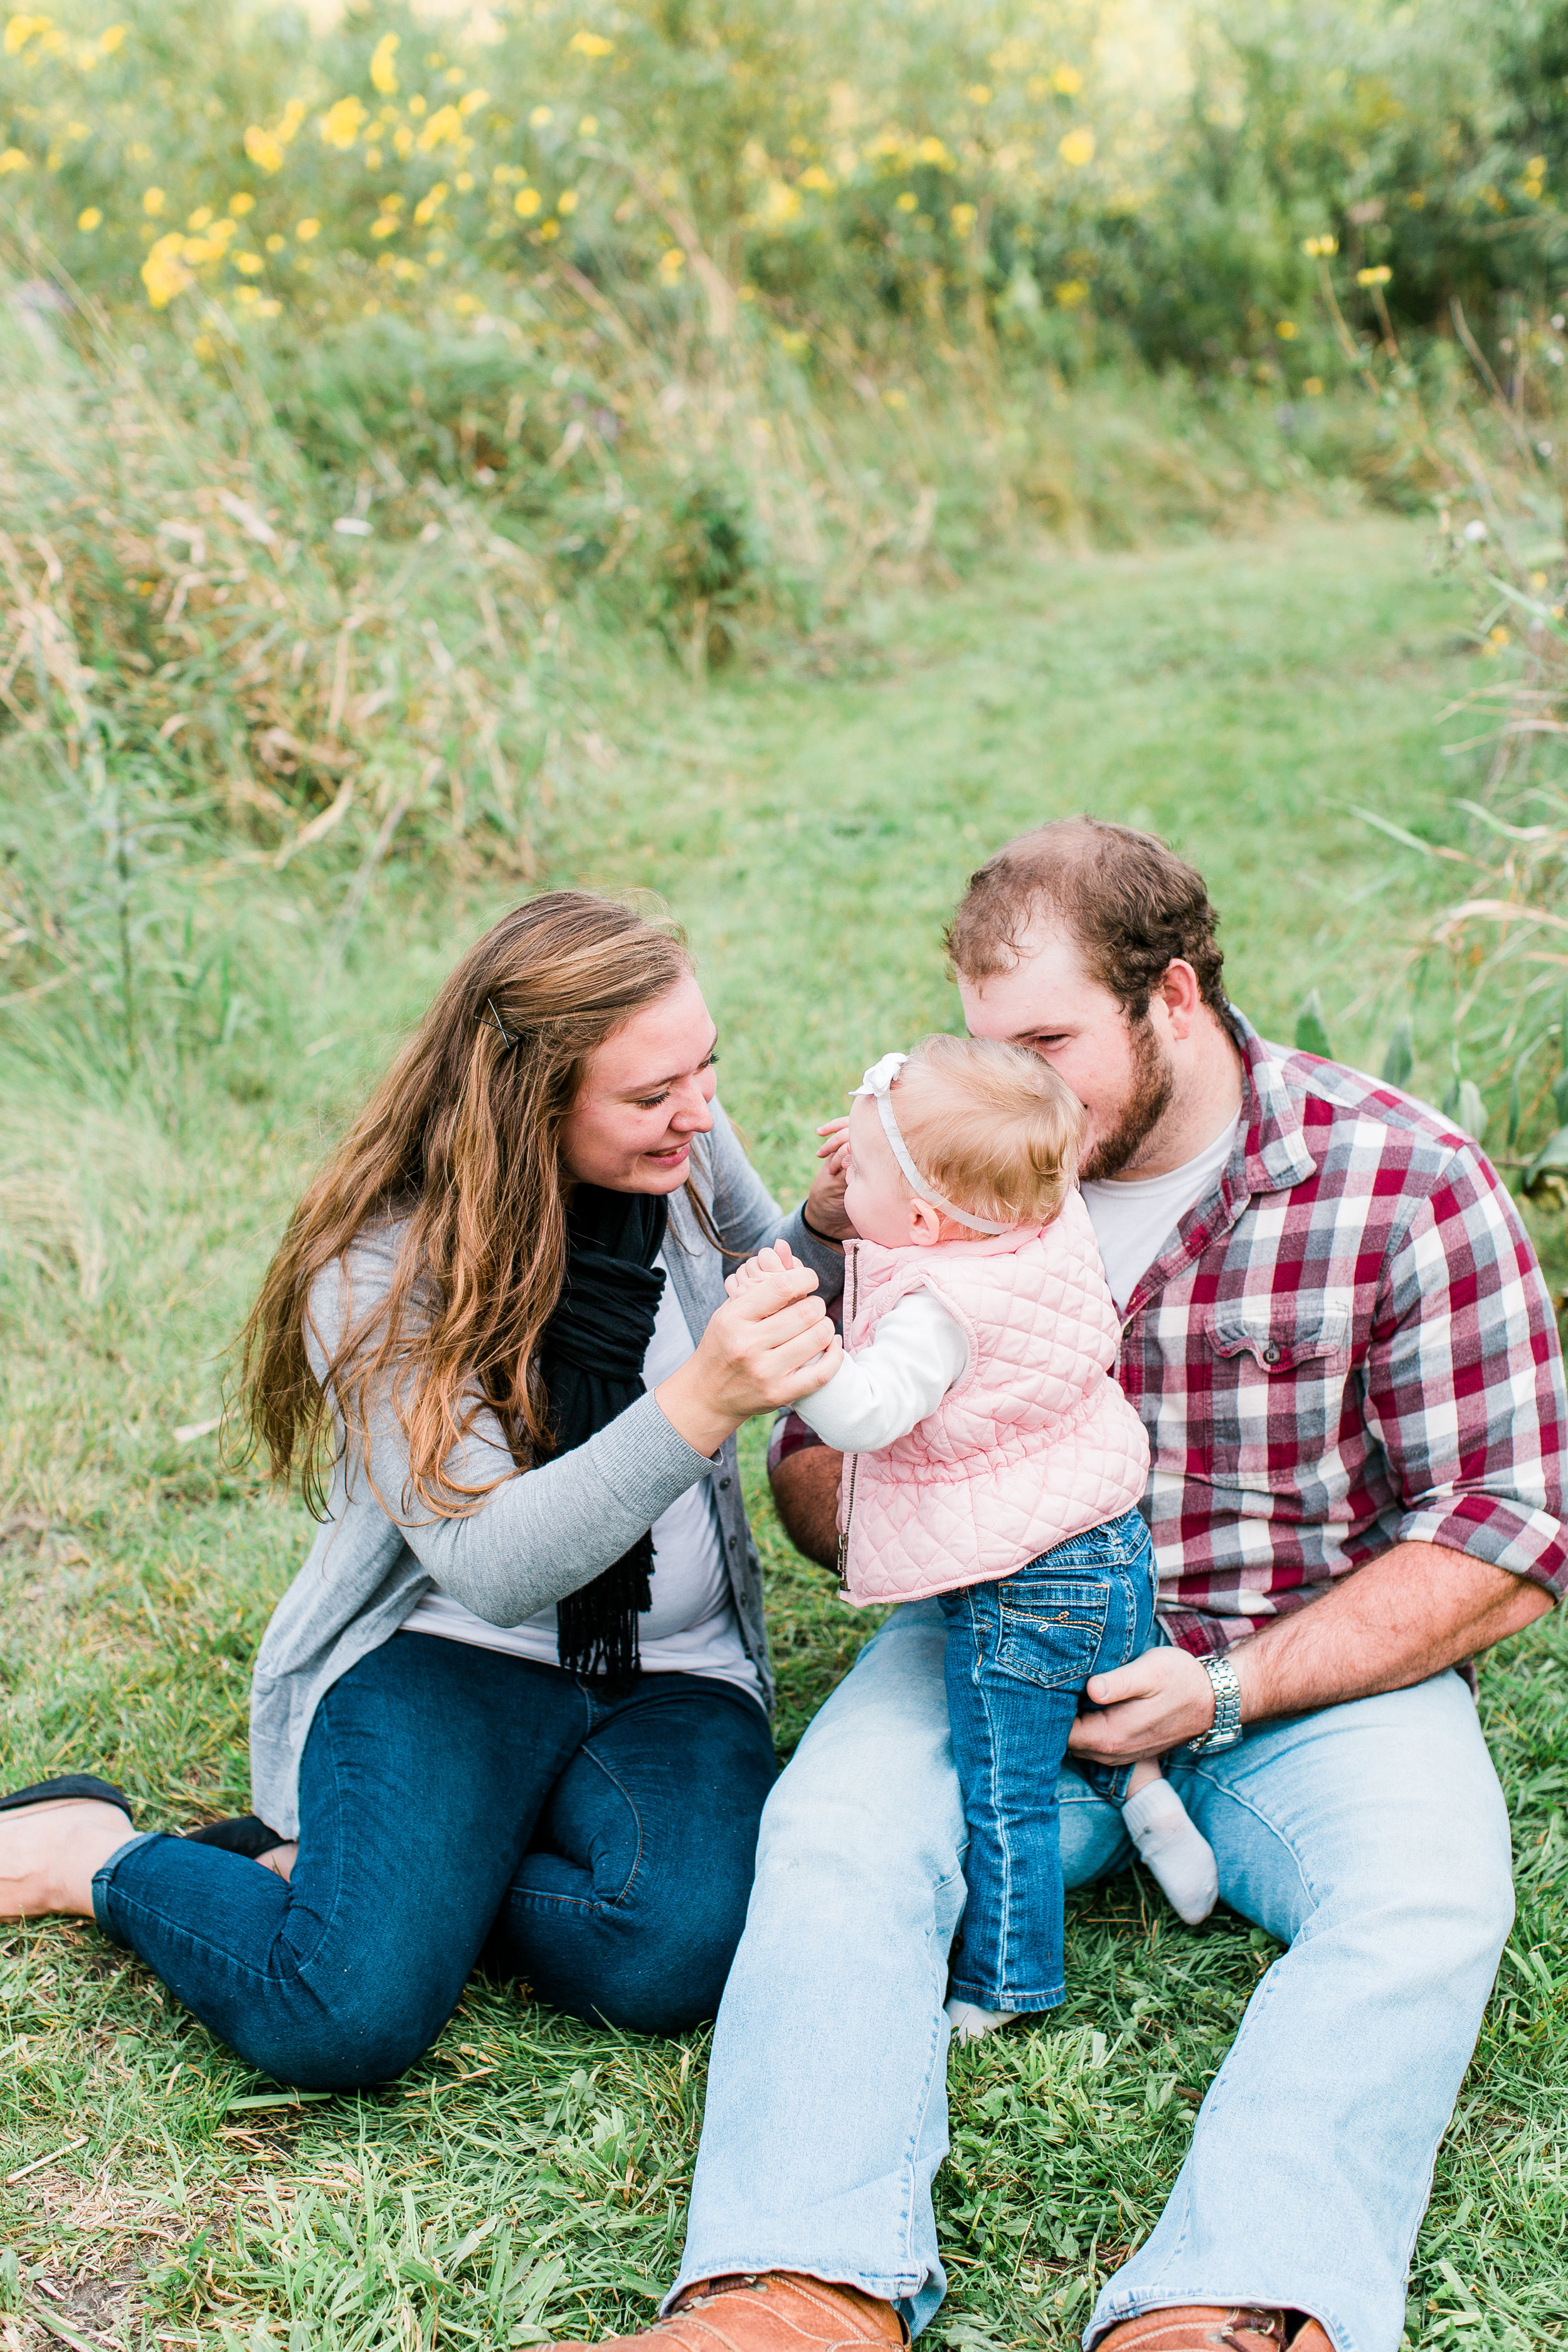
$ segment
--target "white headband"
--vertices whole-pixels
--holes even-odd
[[[909,1057],[904,1053],[891,1052],[865,1071],[861,1086],[854,1093],[875,1099],[884,1133],[902,1172],[920,1196],[959,1223],[975,1232],[994,1235],[1013,1230],[1012,1226],[980,1219],[958,1208],[937,1192],[916,1166],[901,1137],[890,1100],[890,1090],[899,1072]]]

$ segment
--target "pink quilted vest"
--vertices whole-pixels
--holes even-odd
[[[933,1412],[886,1449],[846,1456],[838,1506],[840,1582],[856,1605],[910,1600],[1005,1576],[1062,1540],[1118,1517],[1140,1500],[1150,1457],[1143,1425],[1110,1375],[1121,1331],[1087,1210],[1075,1190],[1050,1224],[982,1240],[891,1249],[863,1242],[847,1243],[846,1346],[866,1346],[882,1315],[919,1286],[935,1288],[965,1328],[970,1350],[966,1370]]]

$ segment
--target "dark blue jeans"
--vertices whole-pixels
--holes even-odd
[[[760,1814],[777,1771],[763,1708],[734,1686],[684,1674],[650,1675],[614,1703],[572,1674],[433,1636],[399,1633],[354,1665],[321,1700],[300,1765],[300,1847],[290,1885],[245,1857],[164,1834],[123,1846],[94,1880],[95,1916],[105,1932],[135,1950],[204,2023],[259,2071],[300,2088],[349,2089],[395,2077],[436,2041],[476,1964],[570,2014],[634,2031],[675,2034],[714,2014],[744,1922]]]
[[[950,1976],[950,1995],[992,2010],[1044,2011],[1063,2000],[1063,1877],[1059,1854],[1057,1786],[1079,1696],[1089,1677],[1128,1663],[1150,1644],[1156,1570],[1146,1525],[1135,1508],[1116,1520],[1060,1543],[1012,1576],[940,1596],[947,1628],[945,1672],[952,1743],[969,1835],[964,1871],[966,1901]],[[1079,1767],[1101,1793],[1121,1799],[1128,1774]]]

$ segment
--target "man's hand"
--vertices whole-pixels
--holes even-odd
[[[1551,1593],[1539,1584],[1449,1548],[1409,1541],[1342,1578],[1324,1597],[1265,1626],[1226,1651],[1240,1685],[1242,1723],[1297,1715],[1415,1685],[1521,1630],[1553,1605]],[[1157,1647],[1127,1666],[1090,1679],[1085,1690],[1093,1710],[1079,1717],[1069,1736],[1069,1751],[1114,1765],[1161,1754],[1203,1734],[1214,1720],[1214,1693],[1200,1661],[1178,1647]]]
[[[1215,1722],[1215,1700],[1210,1679],[1196,1657],[1177,1646],[1152,1647],[1128,1665],[1090,1678],[1084,1691],[1091,1707],[1079,1716],[1068,1737],[1068,1752],[1099,1762],[1116,1766],[1163,1755],[1207,1731]]]
[[[806,1222],[812,1232],[835,1241],[853,1237],[856,1231],[844,1213],[844,1198],[848,1166],[847,1118],[837,1118],[823,1124],[816,1131],[825,1139],[816,1155],[825,1164],[818,1171],[803,1207]]]

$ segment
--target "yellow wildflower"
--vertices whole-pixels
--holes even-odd
[[[339,151],[346,151],[353,147],[367,116],[367,111],[358,95],[350,94],[335,101],[321,118],[320,128],[323,142]]]
[[[521,218],[531,218],[542,209],[542,198],[535,189],[526,186],[520,190],[514,199],[513,210]]]
[[[581,136],[593,137],[600,127],[598,118],[591,113],[586,113],[579,120],[578,130]]]
[[[414,134],[406,125],[399,125],[394,132],[392,142],[395,152],[400,159],[405,159],[412,152],[414,142]]]
[[[228,205],[228,212],[237,218],[254,209],[256,199],[250,192],[241,191],[230,197]]]
[[[1078,94],[1082,89],[1083,77],[1076,68],[1064,63],[1057,68],[1052,77],[1053,88],[1059,93],[1069,96]]]
[[[799,186],[821,193],[830,193],[836,184],[830,174],[819,165],[813,165],[801,173]]]
[[[984,83],[975,83],[968,88],[966,94],[971,102],[979,107],[983,107],[990,103],[994,95],[992,88]]]
[[[1302,249],[1305,255],[1313,258],[1328,258],[1338,252],[1337,239],[1330,236],[1324,235],[1309,238],[1303,241]]]
[[[300,243],[310,243],[321,233],[321,220],[311,217],[307,217],[297,222],[295,235]]]
[[[109,26],[99,36],[97,46],[101,56],[114,55],[123,44],[130,29],[125,24],[116,24]]]
[[[568,50],[592,59],[596,59],[610,54],[615,46],[613,41],[593,32],[580,29],[572,37],[568,44]]]
[[[247,127],[244,134],[243,144],[247,156],[263,171],[270,174],[280,170],[285,159],[285,146],[277,134],[261,126],[253,124]]]
[[[166,202],[164,191],[161,187],[153,185],[146,189],[142,198],[142,209],[149,217],[156,218],[164,212]]]
[[[1060,307],[1070,310],[1081,307],[1088,301],[1089,290],[1087,283],[1079,279],[1071,279],[1056,284],[1055,298]]]
[[[257,313],[259,317],[271,319],[280,315],[282,309],[281,301],[274,298],[268,298],[258,301]]]
[[[443,143],[458,139],[462,132],[462,121],[456,106],[444,105],[432,113],[418,136],[416,144],[420,151],[427,153]]]
[[[1072,168],[1081,168],[1092,161],[1096,149],[1095,134],[1091,127],[1082,126],[1067,132],[1058,143],[1058,153],[1063,161]]]
[[[554,121],[553,110],[549,105],[542,104],[534,107],[529,117],[531,126],[537,129],[546,127]]]
[[[552,218],[544,221],[541,226],[539,235],[546,241],[552,241],[560,236],[560,223]]]
[[[370,233],[374,239],[384,239],[395,234],[401,225],[395,213],[383,213],[371,226]]]
[[[947,149],[940,137],[927,136],[921,141],[916,152],[920,161],[941,165],[950,161]]]
[[[29,167],[30,160],[23,151],[14,146],[10,146],[0,152],[0,176],[26,170]]]
[[[193,354],[201,360],[208,360],[216,355],[216,346],[212,339],[204,333],[199,333],[192,339],[191,348]]]
[[[395,62],[395,54],[400,45],[400,37],[393,31],[383,36],[376,45],[371,58],[369,70],[373,87],[383,95],[395,94],[399,87]]]
[[[1405,202],[1408,208],[1414,211],[1423,210],[1426,206],[1427,199],[1425,191],[1414,190],[1406,195]]]
[[[182,250],[184,240],[180,232],[157,238],[143,262],[141,274],[152,308],[166,308],[175,296],[195,283],[191,273],[184,262]]]
[[[779,228],[795,219],[803,209],[802,199],[797,189],[776,176],[767,181],[763,199],[756,215],[759,224],[765,228]]]
[[[416,94],[408,100],[408,111],[416,118],[423,117],[427,110],[427,102],[422,95]]]
[[[187,229],[193,232],[200,232],[209,226],[213,218],[212,207],[204,205],[198,207],[189,215],[186,224]]]
[[[951,207],[950,219],[956,234],[961,237],[967,237],[973,227],[977,215],[977,207],[969,202],[962,202]]]
[[[1288,319],[1277,321],[1276,333],[1279,339],[1288,341],[1296,339],[1300,331],[1296,322]]]
[[[78,216],[77,225],[79,230],[88,233],[95,231],[101,224],[103,216],[100,207],[89,205],[82,210]]]
[[[33,36],[49,30],[53,21],[46,15],[13,15],[7,23],[4,37],[4,52],[7,55],[16,55]]]
[[[273,232],[265,238],[266,252],[276,255],[285,250],[286,239],[280,233]]]
[[[896,200],[896,208],[908,214],[918,209],[918,197],[913,192],[906,191],[900,194]]]
[[[1303,389],[1309,397],[1317,397],[1322,394],[1324,388],[1322,380],[1315,376],[1310,376],[1304,380]]]
[[[884,391],[882,394],[883,402],[888,408],[896,411],[906,409],[909,404],[908,396],[901,389],[892,388]]]
[[[246,276],[252,277],[260,273],[265,267],[262,256],[247,249],[233,257],[234,266]]]
[[[660,278],[668,285],[672,285],[680,276],[685,267],[686,257],[684,250],[679,247],[670,247],[661,254],[658,267]]]
[[[1393,270],[1387,266],[1377,266],[1358,270],[1355,279],[1358,285],[1364,288],[1381,287],[1390,282]]]
[[[420,226],[427,226],[445,202],[449,190],[445,183],[436,183],[416,206],[413,215],[414,222]]]
[[[577,209],[580,199],[578,192],[568,189],[558,196],[556,207],[558,213],[563,215],[570,215]]]
[[[458,104],[458,115],[465,121],[489,102],[489,93],[485,88],[478,88],[468,92]]]

